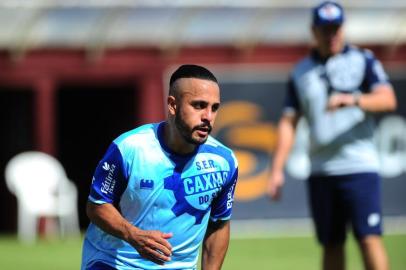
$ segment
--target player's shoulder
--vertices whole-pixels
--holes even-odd
[[[211,136],[210,135],[204,145],[204,148],[209,152],[217,154],[222,156],[234,162],[234,163],[236,167],[238,163],[234,153],[232,149],[222,143],[218,140]]]
[[[297,77],[308,72],[317,67],[317,65],[312,56],[310,55],[307,56],[299,60],[294,66],[292,70],[291,75],[292,78]]]
[[[159,123],[150,123],[138,127],[128,131],[124,133],[119,136],[113,141],[118,147],[135,146],[145,145],[145,142],[152,141],[150,140],[156,138],[156,131],[158,127]]]
[[[369,49],[363,48],[364,49],[359,49],[361,50],[363,55],[366,59],[366,60],[370,62],[373,62],[378,59],[376,57],[373,52]]]
[[[359,54],[361,55],[368,60],[372,60],[376,58],[375,57],[374,52],[367,48],[363,48],[350,44],[352,45],[347,45],[347,49],[346,52],[349,53]]]
[[[218,140],[211,136],[210,135],[205,143],[205,146],[208,146],[216,148],[220,151],[225,151],[233,153],[231,152],[233,152],[231,148],[228,147],[222,143]]]

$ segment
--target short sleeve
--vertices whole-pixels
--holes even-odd
[[[388,77],[380,61],[376,59],[372,52],[368,51],[365,52],[366,65],[365,76],[361,88],[362,92],[367,93],[373,91],[373,89],[376,85],[383,84],[390,84]]]
[[[215,221],[220,219],[221,220],[228,220],[231,216],[232,209],[234,198],[235,187],[237,182],[238,176],[238,168],[236,168],[233,173],[231,178],[226,182],[221,191],[219,195],[213,200],[212,205],[211,216],[211,220]]]
[[[127,175],[124,170],[123,162],[123,158],[120,151],[115,143],[112,143],[108,149],[102,160],[101,160],[96,168],[93,178],[90,191],[89,200],[90,201],[97,204],[110,203],[115,203],[119,201],[123,192],[126,188],[128,181]]]
[[[283,111],[285,112],[283,113],[295,113],[300,112],[300,104],[298,99],[297,92],[294,81],[292,77],[290,77],[287,86],[287,90],[285,98],[284,107]]]

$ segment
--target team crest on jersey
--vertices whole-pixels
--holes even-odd
[[[175,205],[171,209],[176,216],[179,216],[186,213],[195,217],[195,224],[200,224],[204,216],[210,209],[212,200],[217,197],[218,193],[222,188],[223,184],[227,181],[229,173],[229,167],[226,160],[216,155],[208,154],[204,155],[200,154],[194,160],[187,164],[181,173],[176,173],[164,179],[164,188],[173,191],[176,201]]]
[[[140,189],[153,189],[154,187],[154,181],[150,179],[141,179],[140,182]]]

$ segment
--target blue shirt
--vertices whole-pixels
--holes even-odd
[[[309,128],[311,173],[319,175],[339,175],[366,172],[376,172],[379,168],[378,157],[373,140],[374,122],[372,115],[355,106],[339,108],[334,111],[326,111],[329,96],[337,92],[357,94],[373,92],[378,85],[389,84],[388,78],[381,64],[370,51],[360,49],[353,46],[346,45],[342,52],[326,59],[322,59],[315,51],[296,65],[291,75],[284,112],[290,114],[301,114],[307,122]]]
[[[107,152],[96,168],[89,197],[90,201],[97,204],[110,203],[117,206],[124,218],[137,227],[144,230],[159,230],[166,233],[173,232],[173,237],[168,240],[172,246],[172,260],[160,266],[142,258],[135,249],[126,242],[106,233],[91,223],[86,233],[83,253],[82,268],[96,261],[102,261],[118,269],[196,269],[199,248],[205,234],[209,219],[214,221],[230,219],[236,182],[238,173],[238,167],[236,159],[232,151],[210,136],[205,143],[197,147],[193,153],[188,155],[178,155],[170,151],[164,143],[163,137],[163,128],[165,123],[158,124],[148,124],[123,134],[112,143]]]

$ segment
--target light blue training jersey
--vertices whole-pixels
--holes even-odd
[[[106,233],[91,222],[85,236],[83,251],[82,270],[98,261],[105,263],[117,269],[196,269],[199,248],[205,234],[209,219],[214,220],[229,220],[231,215],[234,193],[238,172],[237,161],[232,151],[210,136],[205,143],[197,147],[194,153],[187,155],[178,155],[170,151],[164,143],[163,138],[163,129],[165,122],[160,123],[148,124],[125,133],[113,141],[104,157],[97,166],[92,183],[89,197],[89,201],[98,204],[110,203],[117,206],[124,218],[137,227],[144,230],[158,230],[168,233],[173,233],[173,237],[168,240],[172,246],[172,258],[163,267],[142,258],[135,249],[126,242]]]
[[[379,161],[373,139],[375,123],[372,115],[355,106],[339,108],[334,111],[327,111],[327,104],[329,97],[337,92],[354,94],[367,93],[374,91],[378,85],[389,84],[388,78],[381,64],[370,51],[360,49],[354,46],[346,45],[342,52],[327,59],[321,59],[316,51],[298,63],[291,74],[284,113],[298,113],[306,119],[309,127],[310,137],[310,149],[311,173],[315,175],[341,175],[365,172],[377,172],[379,168]]]

